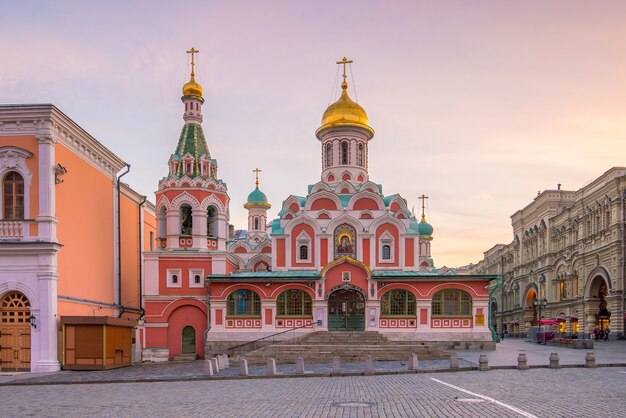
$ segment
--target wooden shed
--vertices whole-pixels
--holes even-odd
[[[122,367],[131,365],[132,337],[136,321],[128,318],[119,318],[99,316],[69,316],[61,318],[63,341],[63,368],[67,370],[101,370]]]

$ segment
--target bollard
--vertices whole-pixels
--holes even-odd
[[[549,357],[549,368],[556,369],[557,369],[560,367],[559,362],[559,357],[558,353],[551,353]]]
[[[303,357],[298,357],[296,361],[296,374],[304,374],[305,372],[304,361]]]
[[[266,373],[268,376],[272,376],[277,374],[276,362],[274,358],[268,358],[267,363],[267,371]]]
[[[218,362],[221,369],[225,369],[229,367],[229,361],[228,354],[217,355]]]
[[[210,359],[205,359],[203,362],[203,371],[205,375],[212,376],[213,374],[213,370],[212,363]]]
[[[412,353],[409,359],[409,363],[408,370],[418,370],[419,367],[418,362],[418,358],[416,353]]]
[[[481,354],[479,358],[479,365],[478,370],[481,371],[487,371],[489,370],[488,359],[486,355],[485,354]]]
[[[365,369],[364,371],[365,375],[370,375],[374,373],[374,368],[373,359],[371,355],[369,355],[365,357]]]
[[[239,360],[239,375],[242,376],[248,376],[249,374],[247,359],[244,357],[240,357]]]
[[[340,357],[336,356],[335,355],[332,359],[331,368],[332,366],[332,373],[341,373]]]
[[[450,353],[450,360],[449,358],[450,364],[450,368],[453,369],[458,369],[459,367],[459,362],[457,353]]]
[[[595,353],[591,351],[589,353],[588,351],[585,357],[585,367],[588,368],[596,368],[597,366],[596,362]]]
[[[517,362],[518,360],[517,369],[520,370],[525,370],[529,369],[527,356],[526,355],[525,353],[519,353]]]
[[[212,364],[213,372],[215,373],[219,373],[220,369],[219,367],[218,360],[218,359],[214,357],[210,359],[210,360]]]

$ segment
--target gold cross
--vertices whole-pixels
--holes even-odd
[[[194,77],[195,75],[194,70],[195,62],[194,60],[195,54],[201,52],[192,47],[190,50],[186,51],[187,53],[191,54],[191,77]]]
[[[256,172],[256,181],[255,183],[257,189],[259,185],[259,183],[258,177],[259,173],[263,170],[261,170],[258,168],[254,169],[256,170],[252,170],[255,174]]]
[[[336,64],[343,65],[343,82],[346,82],[346,64],[353,63],[353,61],[351,60],[349,60],[345,57],[343,57],[341,61],[336,62]]]
[[[425,200],[428,199],[428,196],[425,196],[423,193],[422,196],[418,197],[418,200],[422,200],[422,218],[425,218],[425,211],[424,213],[425,207]]]

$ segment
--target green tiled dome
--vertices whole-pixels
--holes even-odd
[[[250,193],[247,199],[247,203],[249,204],[253,204],[258,203],[267,204],[267,198],[265,194],[257,188],[256,187],[255,190]]]
[[[421,221],[418,225],[418,234],[423,237],[429,237],[431,236],[433,232],[433,228],[430,224],[426,222],[425,218],[423,217]]]

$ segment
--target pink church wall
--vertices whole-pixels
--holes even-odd
[[[324,238],[320,239],[320,263],[322,267],[326,265],[328,262],[328,239]]]
[[[337,210],[337,208],[336,203],[331,200],[332,199],[324,198],[319,198],[313,202],[312,207],[311,205],[311,210]]]
[[[195,306],[189,305],[185,305],[174,310],[168,317],[167,340],[167,346],[170,351],[170,359],[182,352],[182,329],[187,326],[191,326],[195,329],[196,352],[200,357],[204,356],[203,334],[206,327],[206,315],[202,310]]]
[[[276,263],[277,267],[285,267],[285,262],[286,258],[285,254],[286,250],[285,245],[285,239],[281,238],[276,240]]]
[[[365,294],[367,294],[367,272],[362,267],[345,262],[332,267],[326,271],[325,277],[326,279],[325,289],[327,294],[331,289],[340,284],[345,284],[342,280],[342,272],[347,271],[351,273],[351,280],[349,284],[356,286],[362,289]]]
[[[405,266],[409,267],[413,267],[415,263],[414,259],[415,241],[413,238],[406,238],[405,241]]]
[[[354,203],[353,210],[377,210],[379,209],[378,205],[374,200],[367,198],[361,198]]]
[[[313,228],[307,224],[299,224],[294,227],[291,233],[291,262],[292,266],[305,267],[313,267],[315,258],[315,236]],[[297,241],[298,237],[303,231],[310,237],[311,241],[309,251],[310,252],[309,257],[310,262],[298,262],[297,259],[298,244]]]

